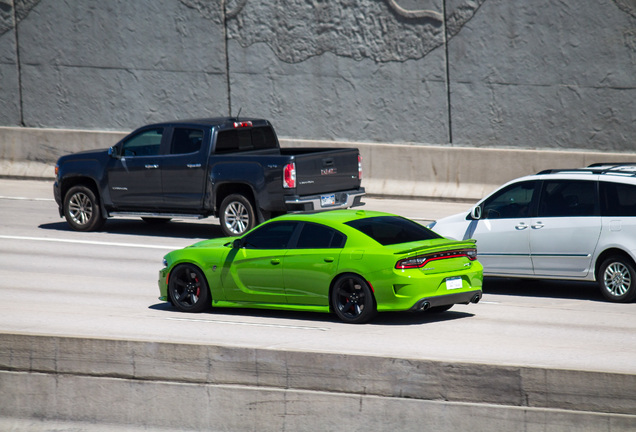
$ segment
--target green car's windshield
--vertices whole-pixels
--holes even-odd
[[[384,246],[409,242],[442,238],[438,234],[410,220],[397,216],[381,216],[355,220],[345,223],[365,234]]]

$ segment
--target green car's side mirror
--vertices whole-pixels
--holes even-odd
[[[235,239],[232,243],[232,247],[235,249],[239,249],[243,247],[243,244],[242,239]]]

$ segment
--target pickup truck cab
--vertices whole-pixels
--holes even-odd
[[[365,192],[361,186],[362,168],[359,150],[350,148],[281,148],[272,125],[266,120],[223,117],[176,121],[147,125],[136,130],[107,150],[88,151],[63,156],[57,161],[54,194],[60,213],[74,230],[87,231],[99,229],[107,218],[137,216],[151,223],[168,221],[173,218],[193,218],[218,217],[223,231],[228,236],[238,236],[265,220],[284,213],[329,210],[363,205],[361,198]]]

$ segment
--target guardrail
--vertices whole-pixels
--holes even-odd
[[[505,182],[524,175],[533,174],[548,168],[576,168],[599,162],[636,162],[636,153],[580,152],[568,151],[462,147],[450,145],[400,144],[308,140],[280,138],[281,146],[288,147],[356,147],[360,149],[363,159],[363,185],[369,195],[460,200],[477,200]],[[10,127],[0,127],[0,175],[12,177],[53,178],[55,162],[59,156],[73,152],[109,147],[125,136],[124,132]]]
[[[30,419],[46,422],[82,422],[90,424],[111,424],[113,430],[136,427],[186,430],[279,431],[351,430],[460,431],[524,430],[530,424],[542,430],[573,430],[585,425],[586,430],[628,431],[636,429],[636,375],[448,362],[340,354],[284,351],[220,346],[29,335],[0,334],[0,427]]]

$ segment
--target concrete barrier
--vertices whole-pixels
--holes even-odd
[[[343,430],[456,431],[530,430],[627,431],[636,429],[636,376],[611,373],[558,370],[513,366],[439,362],[424,360],[325,353],[298,352],[218,346],[9,334],[0,334],[0,430],[28,425],[30,430],[46,430],[56,424],[73,424],[73,430],[99,430],[107,425],[112,430],[142,430],[321,431]]]
[[[636,162],[636,153],[615,153],[580,151],[528,150],[459,147],[448,145],[400,144],[330,141],[321,141],[281,138],[281,145],[287,147],[356,147],[360,149],[363,159],[364,178],[363,184],[370,195],[475,201],[509,180],[550,168],[578,168],[597,162]],[[53,166],[60,155],[79,151],[109,147],[125,136],[125,132],[0,127],[0,175],[9,177],[50,178],[54,176]]]

